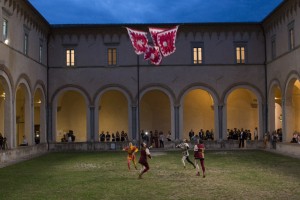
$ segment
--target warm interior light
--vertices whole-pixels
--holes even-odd
[[[7,45],[9,44],[9,39],[5,39],[4,43]]]
[[[6,95],[4,91],[0,96],[1,97],[5,99],[5,95]]]
[[[36,102],[39,104],[41,104],[41,100],[40,99]]]

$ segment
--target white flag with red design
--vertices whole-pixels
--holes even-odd
[[[157,35],[159,33],[168,29],[160,28],[149,27],[149,31],[152,39],[153,41],[154,46],[158,46]]]
[[[159,50],[159,47],[155,46],[148,46],[148,47],[144,55],[144,59],[146,60],[150,60],[152,64],[158,65],[160,64],[162,60],[162,56]]]
[[[147,32],[135,30],[133,29],[127,28],[128,33],[131,40],[133,46],[135,50],[135,53],[139,55],[145,53],[147,49],[148,45]]]
[[[157,33],[157,39],[158,45],[163,56],[168,56],[171,54],[175,52],[176,48],[175,43],[178,27],[178,26],[175,27],[170,29]]]

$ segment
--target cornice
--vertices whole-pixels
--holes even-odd
[[[30,4],[28,0],[3,0],[3,3],[4,7],[2,7],[2,11],[3,10],[5,15],[9,17],[15,17],[23,19],[23,23],[31,29],[35,30],[40,33],[46,37],[47,36],[50,29],[50,25],[35,8]]]

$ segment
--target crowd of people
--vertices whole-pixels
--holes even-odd
[[[189,133],[188,133],[190,141],[194,141],[194,142],[198,140],[214,140],[214,135],[213,130],[209,131],[209,130],[204,131],[203,129],[199,129],[201,130],[197,133],[199,134],[195,134],[195,133],[192,128]]]
[[[75,142],[76,135],[75,137],[73,130],[69,130],[69,132],[63,135],[62,139],[61,137],[61,142]]]
[[[121,133],[118,131],[115,132],[117,133],[111,133],[111,135],[109,131],[106,132],[106,135],[103,130],[99,135],[99,141],[102,142],[120,142],[129,141],[128,136],[128,135],[125,131],[121,131]]]
[[[252,139],[252,134],[250,130],[249,129],[245,129],[241,128],[242,129],[233,128],[235,129],[227,129],[227,139],[230,140],[241,140],[239,139],[247,140],[252,140],[253,138]],[[254,138],[256,140],[258,139],[257,135],[255,135]]]
[[[292,137],[291,143],[296,143],[300,144],[300,132],[295,131],[293,134],[293,139]]]
[[[269,131],[265,133],[263,140],[264,140],[264,148],[268,147],[267,146],[267,143],[270,142],[270,148],[276,149],[276,143],[278,142],[282,142],[282,129],[280,128],[276,130],[274,130],[271,134]]]
[[[3,150],[8,149],[7,141],[6,137],[3,137],[2,133],[0,133],[0,150]]]
[[[152,146],[154,148],[164,148],[165,140],[170,141],[171,141],[171,133],[169,130],[166,136],[163,131],[161,131],[155,130],[154,132],[152,131],[147,132],[147,131],[142,130],[140,134],[140,136],[142,140],[142,142],[146,143],[148,146]]]

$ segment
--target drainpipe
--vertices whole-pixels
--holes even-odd
[[[50,130],[51,124],[49,119],[50,119],[49,97],[49,42],[51,34],[51,27],[47,36],[47,56],[46,54],[47,61],[46,65],[47,69],[47,77],[46,75],[47,80],[47,84],[46,89],[47,89],[46,96],[46,124],[47,122],[46,135],[47,145],[48,151],[50,150],[49,139]]]
[[[264,132],[265,134],[268,130],[268,113],[269,115],[268,110],[268,82],[267,65],[267,46],[266,35],[265,30],[263,26],[263,23],[261,23],[261,28],[263,32],[264,42],[264,49],[265,53],[264,60],[264,67],[265,83],[265,128]]]

